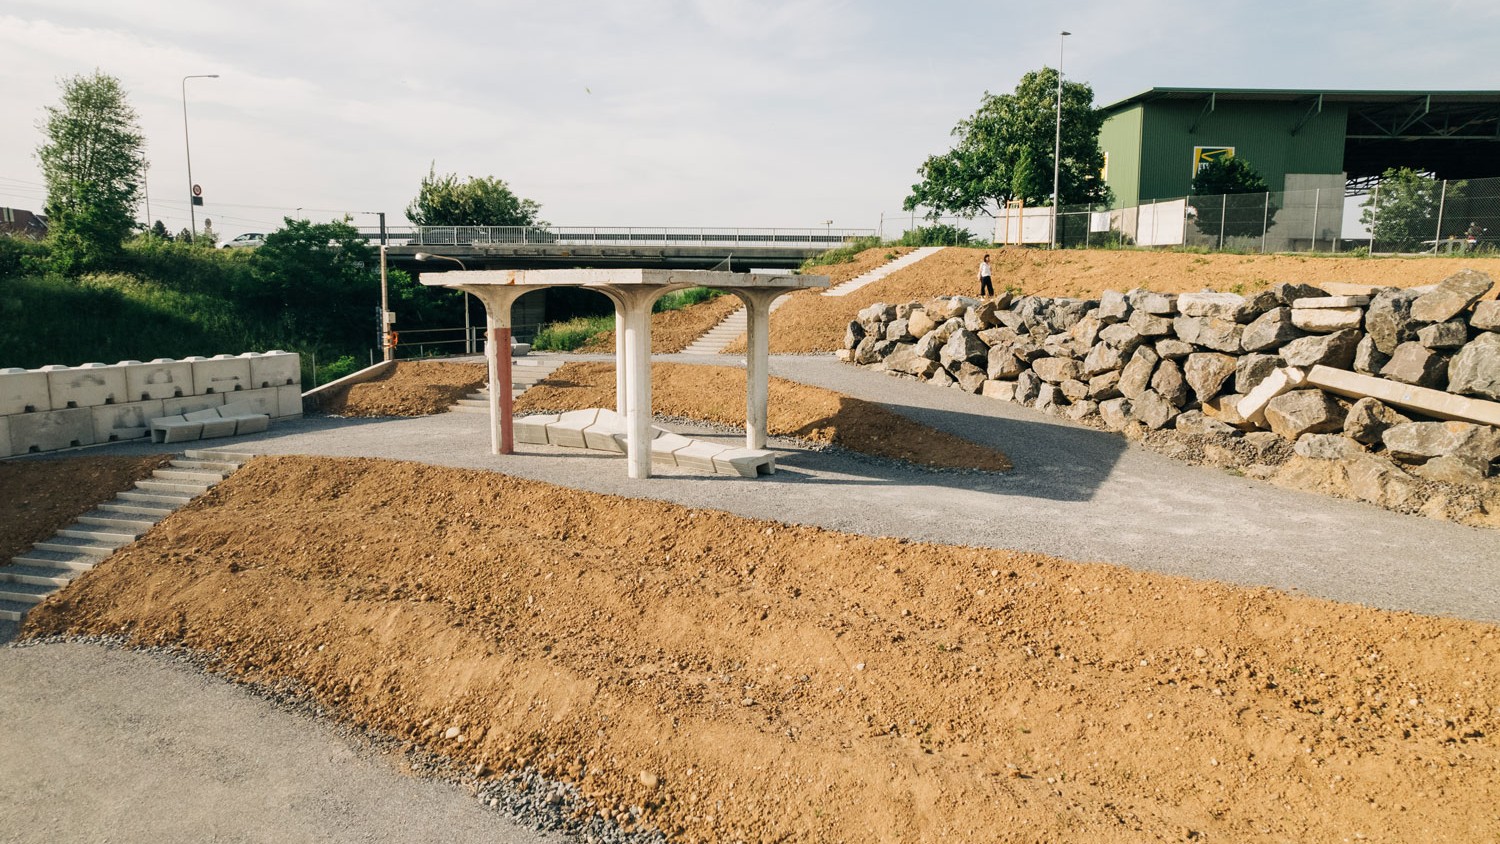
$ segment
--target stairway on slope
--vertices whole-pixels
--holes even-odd
[[[869,284],[879,280],[936,254],[946,247],[937,246],[919,248],[850,280],[833,287],[826,291],[821,295],[839,297],[845,296]]]
[[[0,567],[0,620],[20,622],[31,608],[87,571],[118,549],[132,543],[162,519],[229,476],[253,455],[215,450],[189,450],[153,474],[152,478],[137,482],[134,489],[119,493],[113,501],[100,504],[48,539],[34,544],[31,549],[13,558],[8,566]]]
[[[542,357],[530,355],[523,358],[515,358],[512,362],[512,397],[517,398],[528,389],[548,376],[565,362],[562,357]],[[468,395],[450,407],[450,412],[479,413],[487,414],[489,409],[489,390],[487,386]]]

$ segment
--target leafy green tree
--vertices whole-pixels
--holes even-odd
[[[159,218],[154,223],[150,230],[152,235],[164,240],[172,240],[172,235]]]
[[[1189,203],[1196,213],[1196,227],[1202,233],[1211,237],[1260,236],[1273,221],[1280,208],[1267,195],[1254,203],[1253,213],[1246,213],[1244,202],[1238,204],[1224,197],[1242,194],[1269,194],[1270,190],[1266,182],[1246,159],[1226,156],[1214,158],[1205,163],[1194,176]]]
[[[343,351],[372,346],[376,328],[374,312],[379,303],[378,255],[349,222],[318,223],[287,218],[283,228],[268,234],[265,242],[251,257],[251,283],[239,292],[248,306],[264,318],[276,321],[286,343]]]
[[[1019,199],[1031,206],[1051,203],[1058,71],[1045,68],[1025,74],[1012,94],[994,95],[986,92],[976,113],[958,123],[952,133],[957,142],[949,152],[929,157],[918,170],[921,178],[903,204],[906,211],[926,207],[933,218],[943,213],[995,216],[1007,201]],[[1064,81],[1062,95],[1062,128],[1058,194],[1060,204],[1100,203],[1109,201],[1110,193],[1101,176],[1104,156],[1097,140],[1104,114],[1093,106],[1093,89],[1085,83]]]
[[[1438,180],[1427,174],[1404,167],[1387,169],[1382,175],[1377,188],[1363,203],[1360,221],[1370,228],[1375,249],[1382,251],[1418,251],[1424,242],[1435,237],[1441,188]],[[1448,199],[1452,201],[1465,185],[1460,181],[1449,185]]]
[[[62,104],[47,107],[42,129],[46,139],[37,151],[48,193],[46,205],[53,258],[58,269],[66,273],[99,267],[118,255],[125,239],[135,227],[134,215],[144,163],[144,140],[137,124],[137,117],[117,79],[96,70],[92,75],[81,75],[61,80]]]
[[[435,163],[422,182],[417,196],[406,208],[405,214],[413,224],[429,226],[514,226],[547,225],[538,220],[541,205],[531,200],[517,197],[503,180],[490,177],[472,177],[461,181],[455,174],[435,175]]]

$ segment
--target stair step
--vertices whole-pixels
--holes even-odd
[[[118,546],[100,544],[85,540],[66,537],[58,537],[33,544],[33,550],[55,552],[65,554],[78,554],[101,558],[106,557],[114,552]]]
[[[243,464],[258,455],[246,452],[223,451],[202,449],[191,449],[184,452],[185,457],[190,459],[227,462],[238,464]]]
[[[21,565],[56,568],[64,568],[77,571],[86,571],[91,569],[100,561],[99,557],[82,554],[57,552],[33,549],[12,559],[12,565]]]
[[[59,588],[67,585],[74,579],[83,573],[79,570],[42,567],[41,566],[13,564],[5,567],[0,567],[0,583],[8,583]]]
[[[95,509],[103,513],[138,515],[156,520],[172,513],[174,508],[167,506],[153,506],[143,503],[127,503],[118,501],[97,505]]]
[[[137,538],[149,530],[158,521],[153,518],[146,518],[138,514],[137,518],[122,518],[126,514],[110,511],[100,512],[92,511],[77,518],[79,524],[115,529],[120,532],[128,532]]]
[[[175,482],[212,485],[222,480],[230,471],[213,471],[198,469],[188,469],[173,468],[169,469],[157,469],[153,474],[153,479]]]
[[[18,583],[8,582],[0,584],[0,601],[12,601],[25,604],[37,604],[55,591],[57,587],[25,583]]]
[[[19,602],[0,600],[0,620],[19,622],[23,621],[26,613],[33,605]]]
[[[111,545],[115,547],[132,542],[137,538],[139,534],[113,529],[79,524],[61,529],[55,533],[55,537],[81,540],[100,546],[107,546]]]
[[[240,464],[234,462],[190,459],[186,458],[177,458],[170,461],[170,466],[178,469],[195,470],[201,470],[209,472],[218,472],[226,475],[236,470]]]
[[[143,491],[153,493],[162,493],[178,495],[186,495],[189,499],[208,490],[211,485],[148,480],[136,482],[136,488]]]

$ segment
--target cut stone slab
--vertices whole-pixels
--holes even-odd
[[[1222,292],[1183,293],[1177,297],[1177,309],[1183,316],[1217,318],[1239,323],[1247,323],[1257,315],[1252,304],[1243,296],[1234,293]]]
[[[1264,411],[1265,418],[1272,431],[1285,439],[1295,441],[1304,434],[1342,432],[1346,412],[1332,396],[1316,388],[1292,391],[1274,398],[1268,403]]]
[[[1236,358],[1222,353],[1206,352],[1189,355],[1184,368],[1186,381],[1192,388],[1199,401],[1203,402],[1222,392],[1225,382],[1236,373]]]
[[[1466,309],[1481,298],[1493,287],[1493,280],[1485,273],[1465,268],[1444,279],[1431,291],[1420,296],[1412,303],[1411,317],[1417,321],[1435,323],[1447,321]]]
[[[1358,330],[1347,329],[1329,334],[1308,336],[1294,340],[1281,347],[1279,354],[1286,362],[1288,366],[1304,368],[1316,365],[1323,365],[1346,369],[1351,368],[1361,335]]]
[[[1448,358],[1416,341],[1408,341],[1399,345],[1390,359],[1379,373],[1384,378],[1427,388],[1440,389],[1447,383]]]
[[[1243,350],[1249,352],[1259,352],[1277,348],[1302,336],[1303,332],[1293,324],[1291,308],[1279,307],[1266,312],[1244,328],[1241,341]]]
[[[1297,367],[1287,367],[1274,372],[1235,405],[1240,417],[1256,427],[1266,426],[1265,409],[1273,399],[1308,383],[1308,374]]]
[[[1393,406],[1435,418],[1471,422],[1500,427],[1500,402],[1476,399],[1324,366],[1315,366],[1305,376],[1306,383],[1327,391],[1352,398],[1372,397]]]
[[[1448,367],[1448,390],[1455,393],[1474,395],[1489,399],[1500,400],[1500,333],[1486,332],[1468,344],[1453,358]]]
[[[1313,333],[1329,333],[1342,330],[1359,328],[1363,322],[1365,311],[1358,307],[1343,308],[1323,308],[1305,309],[1295,306],[1292,310],[1292,323],[1296,328]]]
[[[515,442],[522,443],[548,445],[547,424],[558,422],[559,414],[537,414],[516,418],[513,423],[513,438]]]
[[[1308,309],[1334,309],[1363,308],[1370,303],[1371,297],[1367,295],[1334,295],[1332,296],[1308,297],[1296,299],[1292,304],[1293,310]]]
[[[1234,389],[1237,393],[1248,394],[1274,371],[1287,365],[1285,360],[1278,355],[1248,354],[1239,358],[1235,371]]]
[[[1393,426],[1412,421],[1375,398],[1365,397],[1356,401],[1347,413],[1343,432],[1345,436],[1363,444],[1372,445],[1380,442],[1383,432]]]
[[[1005,401],[1015,401],[1016,382],[1000,380],[986,380],[979,393],[985,397]]]

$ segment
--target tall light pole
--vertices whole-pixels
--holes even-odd
[[[464,292],[465,353],[470,354],[474,353],[470,324],[470,296],[469,292]],[[468,271],[466,266],[459,258],[422,252],[418,252],[413,257],[418,261],[425,261],[435,259],[448,260],[457,263],[461,269]],[[384,309],[385,293],[385,287],[384,264],[382,264],[382,300]],[[384,255],[384,247],[382,247],[382,255]]]
[[[1057,227],[1058,215],[1060,160],[1060,140],[1061,118],[1063,50],[1065,38],[1072,34],[1067,31],[1061,31],[1059,42],[1059,64],[1057,72],[1056,127],[1054,154],[1054,175],[1052,197],[1051,243],[1049,248],[1056,249],[1058,244],[1058,231]]]
[[[195,200],[197,199],[193,191],[194,184],[191,172],[191,162],[186,93],[186,80],[194,78],[218,78],[218,74],[186,75],[182,80],[182,95],[184,122],[184,132],[189,192],[190,230],[196,240]]]

